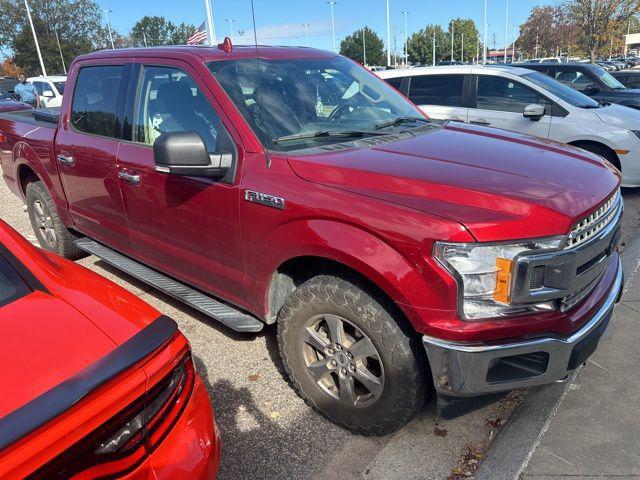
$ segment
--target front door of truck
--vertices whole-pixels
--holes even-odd
[[[233,166],[238,164],[238,148],[214,107],[214,99],[196,72],[186,62],[164,60],[160,65],[156,59],[137,59],[135,69],[138,79],[136,93],[130,109],[131,121],[131,141],[123,144],[118,154],[120,183],[135,256],[145,263],[204,290],[214,292],[230,301],[238,301],[243,295],[243,266],[239,222],[239,190],[234,172],[222,180],[200,177],[165,174],[156,171],[153,150],[153,142],[164,133],[180,131],[195,131],[201,136],[211,154],[229,153],[233,156]]]
[[[123,251],[128,249],[128,232],[119,185],[116,158],[120,140],[119,102],[122,98],[129,68],[125,63],[118,64],[117,60],[111,59],[107,62],[93,61],[89,64],[79,66],[73,88],[67,93],[71,98],[67,99],[63,107],[63,117],[57,133],[55,153],[59,171],[72,218],[78,230],[100,241]]]
[[[514,79],[495,75],[477,75],[477,91],[475,108],[470,108],[468,117],[469,123],[504,129],[548,139],[551,122],[551,106],[547,99],[527,86]],[[531,104],[542,104],[545,108],[545,115],[538,120],[533,121],[523,116],[524,107]]]

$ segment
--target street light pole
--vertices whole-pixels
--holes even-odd
[[[303,24],[303,25],[305,29],[305,35],[306,47],[309,47],[308,32],[308,27],[311,25],[307,23]]]
[[[112,11],[108,9],[104,9],[103,12],[105,13],[106,21],[108,29],[109,36],[112,49],[115,49],[114,44],[111,28],[109,19],[109,15]]]
[[[235,19],[227,19],[224,21],[228,22],[229,27],[229,31],[230,37],[229,37],[233,42],[233,24],[235,21]]]
[[[506,65],[507,61],[507,56],[508,36],[508,6],[509,2],[510,1],[506,0],[505,21],[505,34],[504,55],[504,59],[503,61]]]
[[[61,60],[63,68],[64,75],[67,75],[66,66],[60,44],[58,35],[57,28],[54,28],[54,31]]]
[[[407,17],[408,11],[404,11],[400,12],[404,15],[404,61],[405,67],[408,63],[407,46]]]
[[[539,49],[538,43],[538,39],[539,35],[537,34],[536,35],[535,53],[535,58],[538,58],[538,47]]]
[[[436,38],[435,29],[434,27],[433,36],[433,40],[432,59],[432,66],[435,66],[436,52]]]
[[[514,23],[513,27],[512,44],[512,63],[515,63],[515,53],[516,33],[516,26]]]
[[[24,0],[25,7],[27,12],[28,18],[34,39],[35,44],[40,64],[43,76],[47,76],[44,64],[39,45],[36,33],[32,19],[30,10],[28,5],[27,0]]]
[[[334,6],[337,2],[332,0],[327,2],[330,6],[331,15],[332,31],[332,36],[333,48],[334,52],[337,52],[336,46],[335,31],[334,10]]]
[[[390,17],[389,0],[386,0],[386,17],[387,39],[387,66],[391,66],[391,47],[390,24]]]
[[[207,25],[208,41],[209,45],[213,45],[217,44],[217,40],[216,35],[212,7],[209,0],[205,0],[205,5],[207,20]]]
[[[366,34],[365,36],[366,30],[366,25],[362,30],[362,34],[363,52],[363,66],[367,67],[366,66],[367,64],[366,57]]]
[[[455,25],[453,21],[452,20],[451,27],[451,36],[450,34],[451,40],[451,61],[455,60],[454,59],[454,37]]]
[[[484,0],[484,13],[483,34],[483,64],[486,64],[487,54],[487,0]]]
[[[461,60],[464,64],[464,33],[462,33],[461,36]]]

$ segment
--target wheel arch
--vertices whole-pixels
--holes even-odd
[[[314,236],[306,235],[302,236],[291,232],[281,239],[268,240],[269,244],[285,245],[294,250],[280,252],[279,259],[265,270],[261,311],[266,323],[274,323],[289,295],[300,285],[314,276],[330,273],[348,280],[356,280],[367,289],[368,293],[380,298],[407,319],[416,331],[422,331],[428,320],[424,318],[425,307],[446,309],[449,304],[455,308],[455,293],[442,280],[442,276],[421,259],[407,258],[391,245],[374,235],[356,226],[323,220],[306,222],[304,228],[312,228]],[[292,238],[299,239],[312,239],[313,243],[291,242]]]
[[[620,159],[618,155],[612,147],[600,141],[594,140],[573,140],[575,141],[568,142],[568,144],[576,147],[588,150],[589,149],[584,147],[592,146],[603,149],[611,156],[610,160],[612,160],[615,167],[621,172],[621,163]]]

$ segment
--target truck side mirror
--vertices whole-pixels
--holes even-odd
[[[46,90],[42,92],[42,96],[48,98],[53,98],[55,96],[52,90]]]
[[[545,106],[538,104],[530,104],[525,106],[523,112],[523,116],[530,119],[532,121],[538,121],[544,116],[545,112]]]
[[[184,132],[170,132],[164,133],[156,139],[153,145],[154,158],[156,165],[156,171],[161,173],[190,176],[203,176],[218,179],[223,178],[227,173],[231,164],[232,154],[209,154],[205,142],[197,132],[191,131]]]

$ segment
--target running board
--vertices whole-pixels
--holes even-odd
[[[95,241],[85,237],[75,241],[76,245],[83,250],[98,257],[102,260],[118,269],[184,303],[238,332],[260,332],[265,324],[254,317],[217,300],[165,275],[123,255]]]

